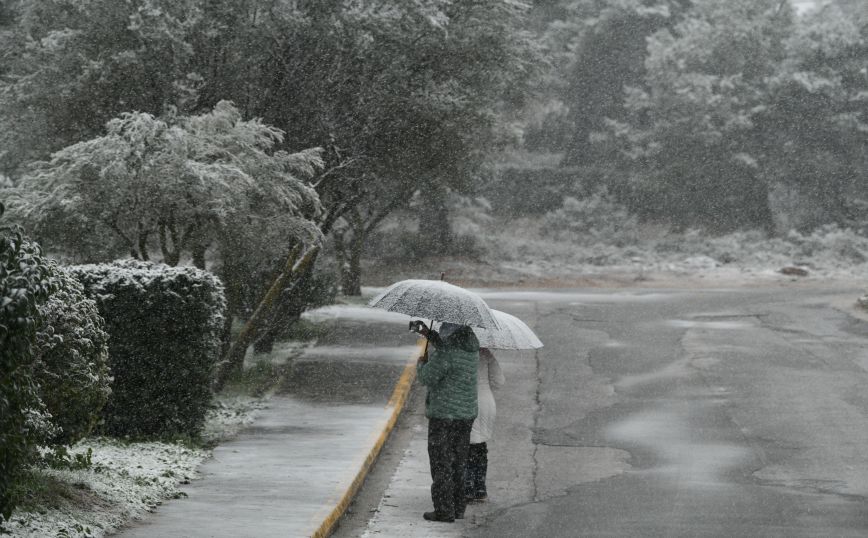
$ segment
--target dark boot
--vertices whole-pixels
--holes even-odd
[[[451,516],[444,514],[439,513],[435,511],[431,511],[423,513],[423,518],[428,521],[447,522],[451,523],[454,522],[455,518]]]
[[[487,443],[470,444],[467,466],[465,485],[465,497],[468,502],[484,502],[487,498],[486,482],[487,468]]]

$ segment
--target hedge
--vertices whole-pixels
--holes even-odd
[[[34,359],[34,344],[38,317],[37,306],[45,301],[56,286],[54,265],[43,258],[39,246],[25,238],[19,226],[0,226],[0,523],[9,519],[16,502],[14,492],[24,470],[36,455],[35,446],[38,441],[45,416],[31,373]],[[0,216],[4,208],[0,203]]]
[[[222,283],[211,273],[190,267],[174,267],[132,260],[127,260],[106,264],[70,266],[66,269],[84,285],[85,294],[95,300],[110,337],[109,362],[113,377],[112,393],[103,412],[103,432],[115,436],[148,437],[196,436],[201,429],[211,398],[211,385],[221,346],[221,335],[226,307]]]
[[[108,367],[108,335],[105,331],[105,324],[94,301],[84,296],[82,284],[61,269],[57,274],[59,287],[44,304],[39,306],[40,326],[37,332],[34,375],[40,398],[50,414],[54,432],[41,442],[50,445],[71,445],[88,435],[97,423],[111,391]]]

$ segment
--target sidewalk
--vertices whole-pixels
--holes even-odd
[[[366,538],[400,537],[405,538],[448,537],[460,537],[472,519],[478,508],[470,504],[467,508],[464,520],[458,520],[453,524],[425,521],[422,517],[422,513],[431,509],[431,494],[430,489],[431,479],[427,449],[427,431],[422,425],[417,425],[410,445],[407,449],[375,514],[369,521],[367,529],[361,537]]]
[[[146,519],[118,534],[123,537],[299,537],[324,536],[343,512],[397,418],[415,374],[412,361],[416,353],[413,337],[406,332],[405,318],[378,317],[372,321],[363,310],[342,318],[347,312],[328,313],[334,317],[334,331],[292,364],[292,374],[251,426],[241,431],[237,438],[214,449],[214,456],[200,470],[202,477],[184,488],[187,498],[166,503]]]
[[[533,352],[516,352],[498,351],[496,355],[506,377],[507,385],[505,389],[496,393],[497,407],[497,421],[494,439],[489,442],[489,462],[487,483],[489,496],[488,502],[468,505],[464,519],[451,523],[427,522],[422,517],[423,512],[432,510],[430,489],[431,481],[427,451],[427,421],[424,417],[423,398],[418,400],[420,421],[412,426],[413,434],[377,508],[360,535],[365,538],[429,538],[467,536],[476,526],[484,524],[492,514],[510,507],[531,503],[539,495],[558,495],[562,492],[552,491],[546,484],[551,481],[548,476],[537,477],[536,452],[538,448],[532,440],[538,404],[536,399],[538,380],[537,361]],[[534,320],[533,311],[522,312],[516,305],[511,310],[521,312],[523,319]]]

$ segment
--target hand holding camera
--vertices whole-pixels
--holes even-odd
[[[409,329],[411,332],[415,332],[422,335],[427,337],[429,333],[429,329],[423,321],[419,320],[415,320],[410,322],[409,323]]]

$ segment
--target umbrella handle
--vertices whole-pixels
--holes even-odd
[[[434,319],[432,319],[429,324],[429,331],[427,336],[426,334],[426,341],[422,356],[420,358],[423,362],[427,362],[428,350],[430,339],[431,332],[433,328]],[[440,277],[440,281],[445,281],[445,272],[441,272]]]
[[[431,331],[433,331],[433,326],[434,320],[432,319],[429,325],[428,333],[426,336],[426,340],[424,349],[421,357],[420,358],[423,362],[427,362],[428,350],[429,345],[431,336]]]

